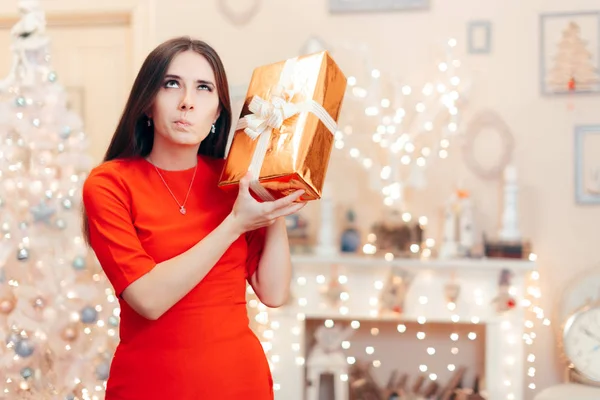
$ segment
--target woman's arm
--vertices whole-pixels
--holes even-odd
[[[303,192],[296,192],[276,201],[259,203],[249,193],[249,175],[242,179],[238,196],[231,212],[218,227],[189,250],[175,257],[157,264],[143,249],[131,220],[129,209],[125,199],[130,195],[120,176],[102,170],[84,183],[83,196],[90,232],[90,241],[93,249],[117,293],[138,313],[148,319],[157,319],[194,288],[208,273],[234,241],[245,232],[272,225],[280,217],[294,213],[302,207],[303,203],[294,203]]]
[[[250,283],[255,292],[262,303],[269,307],[275,308],[284,305],[289,297],[291,273],[291,264],[289,246],[287,232],[284,218],[280,217],[270,226],[266,229],[265,241],[264,246],[257,270],[250,278]]]
[[[208,273],[234,241],[240,236],[241,232],[231,216],[228,216],[220,225],[202,240],[185,252],[164,262],[159,263],[150,271],[129,285],[123,292],[122,297],[133,309],[145,318],[153,320],[157,319],[194,288]]]

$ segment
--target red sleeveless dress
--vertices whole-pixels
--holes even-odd
[[[196,287],[156,321],[147,320],[138,314],[119,297],[121,310],[120,341],[112,362],[107,387],[106,400],[235,400],[244,399],[267,400],[273,398],[272,380],[267,360],[259,341],[249,327],[245,298],[246,280],[256,270],[264,243],[264,229],[244,234],[234,242],[218,262]],[[223,161],[199,155],[196,176],[186,205],[187,213],[182,215],[177,204],[152,165],[142,157],[107,162],[92,170],[83,187],[83,201],[89,221],[91,246],[118,296],[134,281],[150,271],[156,264],[169,259],[189,249],[219,225],[232,209],[236,196],[218,189],[217,184]],[[194,168],[181,171],[160,171],[178,201],[183,202],[194,173]],[[155,296],[162,295],[159,287]]]

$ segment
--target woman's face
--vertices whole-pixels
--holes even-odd
[[[155,135],[160,135],[160,139],[155,136],[155,144],[163,139],[173,144],[184,146],[197,146],[207,137],[210,132],[212,124],[216,121],[219,115],[219,100],[214,73],[209,63],[204,57],[193,51],[185,51],[175,56],[168,69],[161,88],[157,94],[148,116],[153,122]]]

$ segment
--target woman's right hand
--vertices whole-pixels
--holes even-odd
[[[305,192],[302,190],[298,190],[287,196],[274,201],[258,202],[251,194],[249,188],[252,175],[248,172],[239,182],[239,192],[231,214],[237,226],[242,233],[263,227],[272,225],[277,219],[295,213],[305,206],[307,202],[295,202]]]

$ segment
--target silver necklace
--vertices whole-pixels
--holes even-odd
[[[150,162],[154,167],[157,173],[170,193],[173,198],[179,207],[179,210],[182,215],[185,215],[187,211],[185,207],[196,175],[197,167],[198,163],[197,162],[194,171],[193,176],[184,201],[181,205],[166,182],[159,170],[149,158],[148,159]]]

